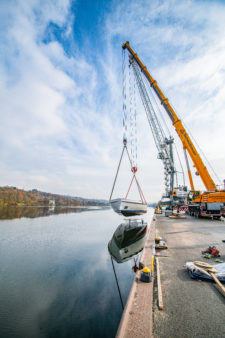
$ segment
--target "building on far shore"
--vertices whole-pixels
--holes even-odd
[[[50,201],[49,199],[49,205],[51,206],[55,206],[55,200],[51,199]]]

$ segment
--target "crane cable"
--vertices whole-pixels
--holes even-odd
[[[133,73],[131,65],[129,63],[129,73],[128,71],[129,76],[128,80],[129,86],[129,107],[126,103],[122,106],[126,109],[127,108],[129,112],[129,121],[130,143],[131,157],[126,146],[126,151],[129,159],[133,176],[125,198],[126,200],[127,198],[134,180],[136,182],[141,199],[142,203],[146,203],[144,195],[141,188],[136,176],[137,168],[137,120],[136,97],[136,80]],[[126,94],[126,55],[127,55],[123,49],[124,54],[123,55],[123,86],[124,100],[125,102],[127,97]],[[124,111],[124,122],[128,122],[127,116],[127,112]],[[127,132],[127,127],[125,124],[125,129]],[[128,62],[128,57],[127,60]]]
[[[132,164],[133,167],[137,167],[137,121],[136,100],[136,88],[134,75],[132,71],[130,64],[129,67],[129,132],[130,132],[129,136],[130,144],[130,148]]]
[[[122,92],[123,96],[123,139],[128,140],[128,148],[130,149],[130,153],[132,162],[132,166],[137,167],[137,120],[136,97],[136,84],[134,76],[131,68],[129,64],[127,56],[124,49],[122,52],[122,84],[123,88]]]
[[[111,200],[117,179],[122,159],[124,154],[125,149],[131,166],[131,170],[133,174],[125,199],[127,199],[129,193],[134,180],[135,180],[140,196],[142,203],[146,204],[147,203],[139,183],[136,176],[137,168],[137,123],[136,100],[136,88],[134,78],[131,82],[131,71],[129,66],[129,79],[127,80],[126,75],[126,55],[124,49],[122,52],[122,75],[123,73],[122,81],[123,91],[122,89],[123,99],[123,147],[119,162],[117,169],[116,174],[110,196],[109,201]],[[128,122],[129,122],[131,155],[131,157],[129,153],[127,146]],[[127,81],[128,81],[129,85],[129,101],[128,103],[126,89]],[[129,121],[128,119],[128,110],[129,112]],[[133,86],[130,84],[133,83]]]
[[[123,142],[124,146],[123,147],[122,152],[117,169],[116,175],[114,181],[110,196],[109,201],[111,201],[112,195],[114,190],[118,175],[120,167],[127,141],[127,113],[126,94],[126,74],[125,67],[126,69],[125,56],[125,52],[126,51],[122,50],[122,87],[123,107]]]
[[[117,180],[118,174],[120,167],[124,152],[126,145],[125,147],[125,143],[124,145],[121,156],[119,162],[117,169],[116,175],[114,181],[110,196],[109,201],[111,201],[112,196],[115,186],[115,184]]]
[[[133,182],[135,179],[135,181],[137,185],[140,196],[142,203],[146,204],[147,203],[141,188],[136,176],[136,174],[137,168],[132,165],[132,163],[130,155],[127,148],[127,142],[125,138],[123,141],[124,146],[123,147],[122,152],[117,169],[116,175],[114,181],[110,196],[109,201],[111,201],[111,200],[115,186],[117,179],[121,163],[124,153],[124,151],[125,149],[131,166],[131,170],[133,173],[132,179],[127,192],[125,199],[127,199],[127,198]]]
[[[183,122],[183,124],[186,129],[192,138],[195,143],[196,147],[200,150],[199,151],[202,155],[207,163],[211,169],[215,176],[218,181],[219,184],[216,186],[222,186],[222,181],[217,174],[211,164],[203,151],[199,145],[196,140],[193,136],[186,124]]]
[[[123,107],[123,139],[127,139],[127,104],[126,99],[127,101],[126,92],[126,73],[125,69],[126,67],[125,56],[125,52],[126,51],[122,50],[122,87]]]
[[[205,154],[195,139],[187,126],[187,124],[186,126],[183,120],[183,124],[186,129],[192,138],[200,152],[203,156],[205,160],[208,164],[215,176],[218,181],[220,187],[222,181],[221,180],[218,176],[211,164],[207,158]],[[162,114],[162,112],[155,98],[155,94],[153,90],[148,91],[150,92],[156,106],[162,120],[166,128],[169,135],[170,135],[170,131],[168,127]],[[178,152],[175,142],[174,142],[176,150],[177,155],[181,166],[183,177],[184,180],[184,173],[180,158]],[[144,79],[146,80],[145,76]],[[185,186],[185,183],[184,184]]]
[[[150,94],[152,99],[152,103],[154,103],[155,108],[160,116],[162,123],[163,121],[164,126],[167,131],[169,137],[171,137],[171,131],[168,126],[163,116],[161,107],[158,103],[155,96],[156,95],[152,88],[152,87],[149,86],[149,83],[145,77],[144,76],[144,80],[146,84],[146,87],[149,88],[149,94]],[[176,144],[176,142],[174,142],[174,144],[176,152],[181,169],[181,171],[183,178],[183,184],[185,187],[185,180],[184,171],[179,154]],[[175,173],[177,185],[178,187],[178,183],[177,170],[175,170]]]
[[[174,143],[176,152],[179,162],[181,169],[181,173],[183,177],[183,186],[185,186],[185,178],[184,171],[181,160],[179,154],[175,141]],[[177,170],[176,172],[176,178],[177,176]],[[178,186],[178,183],[177,184]]]
[[[127,148],[126,145],[125,145],[127,153],[131,166],[131,170],[133,173],[133,177],[129,188],[125,199],[126,199],[129,193],[131,186],[133,182],[133,179],[135,179],[138,189],[142,202],[146,204],[147,203],[141,188],[136,176],[137,167],[132,166],[132,162]]]
[[[171,131],[168,126],[164,118],[162,111],[161,104],[160,106],[156,99],[156,95],[151,86],[149,86],[149,83],[145,76],[144,78],[143,76],[144,80],[145,84],[146,84],[146,88],[147,88],[150,90],[148,91],[152,99],[152,101],[151,99],[152,104],[158,113],[159,117],[160,115],[161,120],[163,123],[164,127],[167,131],[168,138],[171,134]],[[165,134],[165,131],[164,132]]]

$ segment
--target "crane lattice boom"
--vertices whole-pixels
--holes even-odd
[[[217,188],[207,169],[202,160],[193,143],[190,138],[181,121],[176,114],[174,110],[154,79],[151,75],[148,70],[141,61],[136,53],[132,49],[127,41],[122,47],[123,49],[127,49],[135,60],[141,70],[145,76],[151,86],[158,97],[161,103],[165,109],[171,120],[175,128],[178,135],[182,142],[184,149],[188,149],[187,150],[193,162],[198,174],[199,174],[208,192],[209,191],[217,191]]]
[[[158,119],[150,99],[149,95],[142,77],[140,69],[135,59],[130,55],[130,61],[137,84],[142,102],[144,107],[153,136],[158,152],[158,158],[162,160],[164,165],[164,169],[165,191],[167,197],[170,197],[171,201],[173,199],[174,177],[174,173],[175,173],[173,157],[172,149],[172,145],[174,140],[171,136],[168,138],[166,137],[164,132]]]

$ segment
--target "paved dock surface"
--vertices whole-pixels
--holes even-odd
[[[154,311],[154,338],[178,338],[207,337],[220,338],[225,337],[225,298],[218,292],[213,283],[209,282],[191,279],[188,274],[186,269],[183,267],[187,261],[201,260],[209,263],[215,261],[202,258],[201,252],[209,246],[215,245],[220,251],[221,258],[225,263],[225,243],[222,243],[222,239],[225,239],[225,222],[205,219],[197,219],[187,216],[187,219],[171,219],[157,214],[156,229],[156,233],[166,240],[169,249],[162,252],[170,257],[159,257],[164,308],[163,311],[158,310],[156,297],[153,305]]]

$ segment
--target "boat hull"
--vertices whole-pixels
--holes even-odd
[[[110,201],[111,206],[115,212],[123,215],[127,217],[130,216],[141,215],[147,212],[147,204],[143,203],[139,201],[128,200],[124,199],[115,199]]]

